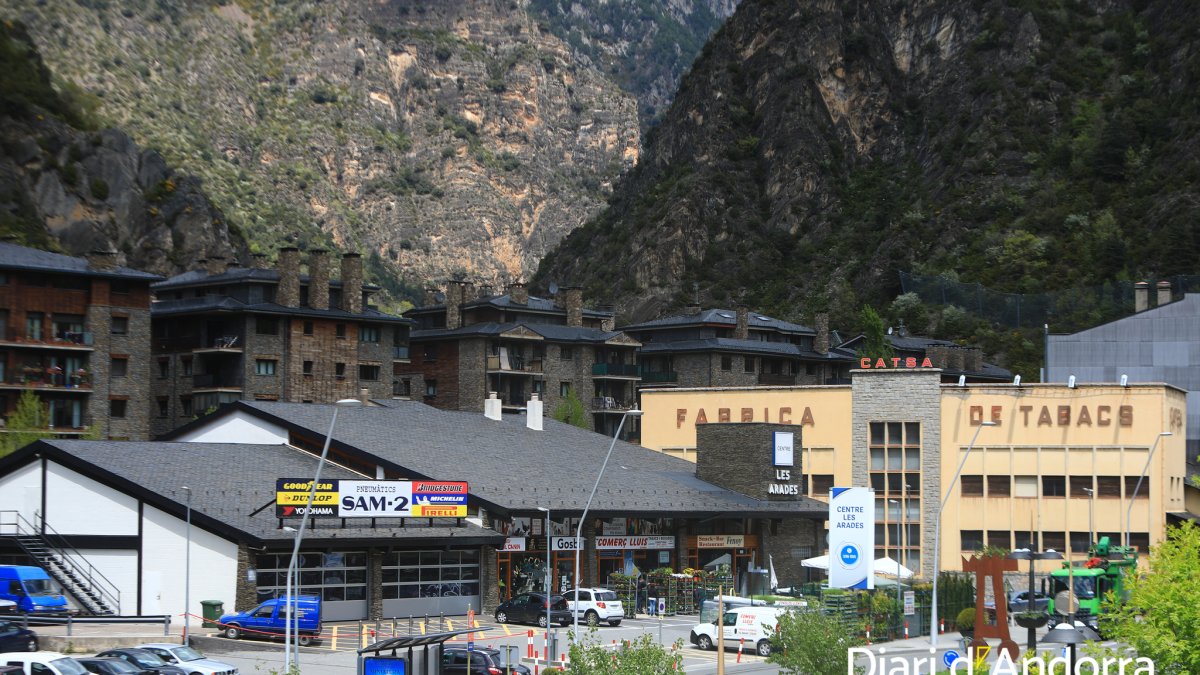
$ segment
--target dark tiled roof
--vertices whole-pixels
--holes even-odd
[[[88,472],[87,464],[108,476],[101,481],[127,492],[145,491],[144,497],[158,502],[164,509],[181,515],[186,501],[185,485],[192,489],[193,521],[205,517],[259,541],[280,540],[291,541],[294,534],[280,530],[273,504],[276,478],[313,477],[318,458],[285,445],[254,445],[228,444],[52,440],[44,442],[63,455],[68,465]],[[340,519],[312,518],[304,540],[314,543],[324,540],[348,541],[393,537],[428,539],[451,538],[471,543],[484,539],[503,540],[498,533],[472,525],[453,527],[445,520],[434,520],[435,527],[427,527],[428,519],[410,519],[400,528],[397,521],[377,521],[382,527],[370,528],[367,520],[347,519],[348,527],[342,528]],[[321,477],[362,480],[366,477],[327,462]]]
[[[455,329],[437,329],[417,330],[412,332],[410,339],[416,341],[424,339],[443,339],[461,337],[492,337],[522,327],[534,332],[549,340],[558,342],[602,343],[622,334],[620,331],[603,331],[591,328],[549,324],[511,323],[484,322]]]
[[[708,338],[668,342],[646,342],[640,349],[640,354],[650,354],[692,352],[723,352],[752,353],[800,358],[811,360],[832,360],[841,361],[848,360],[843,354],[833,352],[826,354],[804,349],[791,343],[771,342],[752,340],[739,340],[728,338]]]
[[[893,333],[887,336],[889,341],[898,352],[925,355],[929,347],[941,346],[962,347],[956,343],[951,341],[918,336],[903,336]],[[963,370],[943,367],[944,376],[951,377],[962,374],[991,379],[1002,380],[1011,380],[1013,375],[1010,371],[985,361],[979,371]],[[856,348],[865,342],[865,336],[860,334],[838,345],[833,351],[848,355],[853,359],[857,359]]]
[[[559,306],[552,300],[529,295],[528,303],[522,304],[513,302],[510,295],[501,295],[478,299],[464,303],[463,308],[468,309],[489,306],[513,310],[523,310],[542,313],[556,313],[565,315],[566,309]],[[444,303],[428,305],[411,309],[405,314],[427,314],[444,312],[447,307]],[[613,312],[590,309],[585,307],[582,311],[582,316],[594,318],[606,318],[614,316]]]
[[[200,298],[189,298],[157,301],[151,304],[151,317],[159,317],[206,313],[211,312],[241,312],[263,314],[294,316],[307,316],[317,318],[339,318],[351,321],[368,321],[404,324],[412,324],[413,320],[404,317],[387,314],[372,308],[365,308],[362,313],[356,314],[337,309],[319,310],[306,307],[287,307],[274,303],[245,303],[231,297],[214,295]]]
[[[628,332],[632,331],[714,324],[736,327],[736,311],[719,308],[702,310],[697,314],[674,315],[620,328]],[[781,332],[815,335],[815,330],[805,326],[772,318],[760,313],[751,311],[748,315],[748,327],[752,330],[757,328],[764,329],[771,329]]]
[[[160,276],[124,267],[116,267],[111,270],[96,270],[89,267],[86,259],[48,252],[8,243],[0,243],[0,268],[82,275],[94,277],[123,278],[153,282],[163,278]]]
[[[382,407],[349,408],[341,410],[334,436],[339,443],[355,447],[419,478],[469,481],[471,494],[507,511],[534,511],[539,505],[556,510],[581,511],[584,507],[612,438],[546,418],[544,432],[526,429],[524,415],[507,416],[501,421],[488,420],[480,413],[439,410],[417,402],[388,402]],[[695,464],[628,443],[617,442],[590,511],[598,516],[636,514],[682,517],[713,515],[813,515],[824,518],[828,505],[807,498],[796,502],[771,502],[755,499],[695,479]],[[229,410],[248,409],[263,417],[325,436],[333,406],[252,401],[232,403]]]
[[[152,289],[156,292],[186,288],[227,285],[239,283],[257,282],[264,283],[279,283],[279,275],[277,269],[269,269],[234,267],[215,275],[208,275],[205,270],[191,270],[152,285]],[[330,279],[331,287],[342,287],[342,279]],[[364,290],[380,290],[378,285],[364,283]],[[307,283],[311,278],[307,275],[299,275],[301,283]]]

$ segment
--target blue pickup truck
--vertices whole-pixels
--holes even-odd
[[[220,627],[227,638],[236,639],[243,637],[257,637],[261,638],[283,636],[286,632],[286,598],[269,599],[250,611],[223,615],[219,620]],[[297,596],[294,601],[294,616],[293,628],[299,645],[305,646],[319,638],[322,629],[321,618],[321,602],[318,596]]]

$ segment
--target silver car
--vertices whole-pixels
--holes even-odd
[[[150,651],[168,663],[184,670],[190,675],[238,675],[237,667],[218,661],[208,659],[201,653],[185,645],[165,643],[138,644],[139,648]]]

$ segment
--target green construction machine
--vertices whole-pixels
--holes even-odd
[[[1110,592],[1119,600],[1127,598],[1126,579],[1137,567],[1138,554],[1135,548],[1110,544],[1110,537],[1102,537],[1090,547],[1088,560],[1064,563],[1062,568],[1052,571],[1049,576],[1049,601],[1048,612],[1055,621],[1065,621],[1073,614],[1075,619],[1100,633],[1099,618],[1102,612],[1102,604]]]

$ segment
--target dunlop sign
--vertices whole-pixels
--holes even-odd
[[[390,518],[405,517],[466,517],[468,486],[466,482],[377,480],[369,481],[333,479],[321,482],[317,487],[309,516]],[[312,481],[303,479],[278,479],[276,491],[276,516],[280,518],[303,516],[307,507]]]

